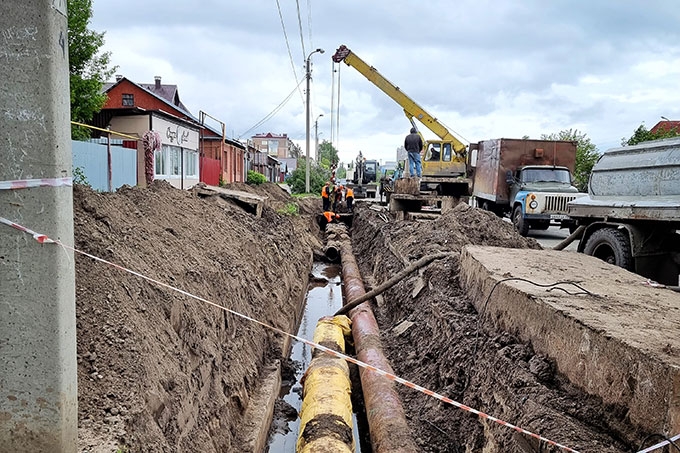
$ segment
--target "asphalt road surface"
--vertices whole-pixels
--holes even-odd
[[[552,226],[547,230],[530,230],[528,236],[528,237],[536,239],[545,249],[553,247],[569,236],[569,232],[567,228],[562,229],[558,226]],[[567,247],[564,250],[577,252],[578,241],[574,241]]]

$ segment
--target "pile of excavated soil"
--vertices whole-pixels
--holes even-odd
[[[583,452],[611,452],[634,451],[643,436],[627,423],[625,408],[607,407],[597,398],[586,395],[557,373],[549,358],[535,354],[531,346],[484,323],[461,288],[458,279],[459,265],[457,257],[435,261],[420,272],[406,278],[383,294],[383,302],[374,307],[381,331],[386,354],[398,375],[462,403]],[[510,225],[490,213],[461,204],[450,212],[431,222],[387,222],[375,211],[360,206],[355,215],[352,231],[353,248],[362,270],[376,286],[422,256],[443,251],[459,252],[465,244],[489,245],[516,248],[541,248],[534,240],[520,237]],[[398,389],[417,445],[425,452],[530,452],[561,451],[499,425],[399,385]]]
[[[240,424],[263,365],[281,357],[281,338],[268,330],[212,306],[81,255],[76,255],[79,450],[86,452],[110,452],[122,447],[131,452],[199,451],[204,452],[240,451]],[[279,328],[293,332],[305,290],[313,253],[319,250],[318,230],[311,216],[292,216],[282,214],[288,204],[298,204],[300,213],[315,212],[317,200],[297,202],[276,185],[228,187],[269,197],[270,202],[259,219],[220,197],[200,198],[193,191],[180,191],[161,181],[146,188],[123,188],[114,193],[98,193],[81,186],[74,187],[75,244],[77,248]]]

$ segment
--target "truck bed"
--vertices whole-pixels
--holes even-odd
[[[660,196],[634,197],[622,196],[618,197],[594,198],[590,195],[576,199],[568,204],[568,212],[571,217],[578,218],[582,217],[604,219],[635,220],[666,221],[680,223],[680,196]]]

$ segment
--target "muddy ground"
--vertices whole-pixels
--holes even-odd
[[[82,256],[76,257],[79,394],[79,450],[85,452],[111,452],[123,447],[130,452],[241,451],[242,418],[263,366],[282,356],[280,336],[219,309]],[[297,306],[304,296],[314,254],[323,247],[315,218],[320,200],[295,201],[276,185],[228,187],[269,197],[261,219],[218,197],[200,198],[195,191],[179,191],[159,181],[148,188],[124,188],[110,195],[75,186],[74,193],[76,247],[178,288],[290,332],[296,332]],[[642,436],[626,423],[625,408],[604,407],[596,398],[586,396],[555,372],[552,363],[506,333],[491,330],[480,319],[458,284],[457,258],[433,263],[388,291],[381,306],[375,307],[389,359],[398,374],[452,398],[580,450],[604,452],[633,451]],[[386,222],[374,211],[359,206],[352,229],[355,252],[369,283],[378,284],[422,256],[440,250],[458,251],[465,243],[538,248],[537,242],[517,236],[510,225],[483,211],[463,206],[433,222]],[[504,427],[497,426],[403,387],[399,389],[413,434],[423,452],[534,452],[554,450],[528,441]],[[415,323],[399,336],[392,330],[405,320]]]

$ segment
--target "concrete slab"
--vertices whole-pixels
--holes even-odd
[[[553,358],[559,371],[587,392],[601,397],[605,403],[627,408],[630,420],[650,433],[680,433],[680,294],[665,289],[646,286],[644,278],[589,256],[571,252],[466,246],[461,253],[461,281],[484,319],[532,344],[535,351]],[[494,284],[508,278],[524,278],[540,284],[550,284],[561,281],[578,281],[582,287],[597,295],[571,295],[559,290],[550,291],[521,281],[500,282],[489,298],[489,294]],[[568,285],[559,286],[571,292],[579,292],[578,288]]]
[[[268,198],[246,192],[233,190],[215,186],[210,186],[203,184],[197,188],[197,194],[202,197],[211,196],[219,196],[225,199],[234,201],[257,217],[260,217],[264,206]]]

